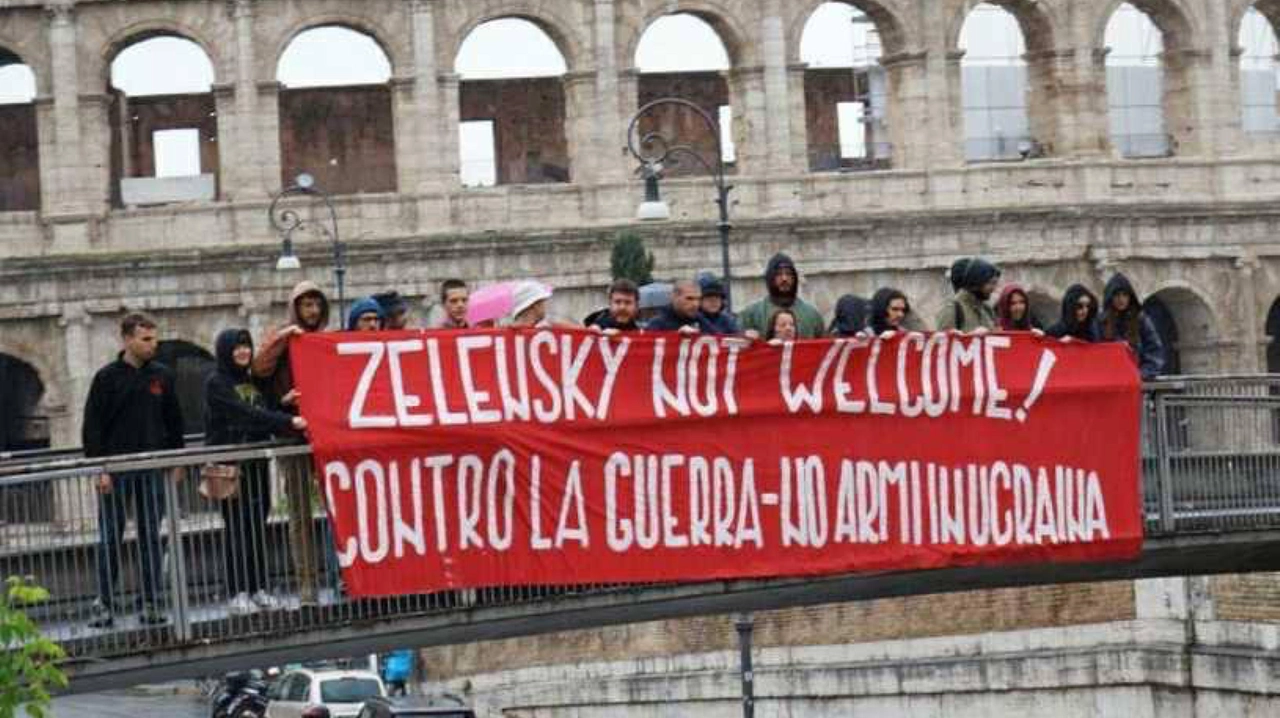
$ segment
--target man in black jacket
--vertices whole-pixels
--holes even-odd
[[[99,370],[93,380],[86,405],[83,427],[83,444],[86,457],[99,457],[183,447],[183,423],[172,371],[153,360],[158,348],[156,322],[143,314],[130,314],[121,321],[123,349],[116,360]],[[167,622],[160,609],[160,524],[165,508],[165,488],[160,470],[145,470],[99,475],[96,480],[99,493],[98,599],[94,603],[90,626],[98,629],[112,626],[115,612],[124,608],[115,591],[129,504],[133,505],[137,534],[138,565],[141,576],[142,598],[141,623],[154,625]]]

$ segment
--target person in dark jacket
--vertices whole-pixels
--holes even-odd
[[[639,289],[633,281],[625,278],[618,278],[611,284],[608,295],[609,306],[588,318],[587,325],[605,331],[637,331],[641,328],[637,320],[638,313]]]
[[[1101,341],[1126,341],[1132,350],[1143,380],[1154,380],[1164,370],[1165,356],[1163,344],[1153,322],[1143,311],[1137,294],[1128,278],[1123,274],[1117,273],[1106,284],[1099,326]]]
[[[1081,284],[1074,284],[1068,288],[1062,301],[1061,319],[1046,331],[1049,336],[1066,339],[1067,338],[1094,343],[1099,340],[1097,325],[1098,304],[1096,296]]]
[[[1025,289],[1021,285],[1010,283],[1002,289],[996,304],[996,313],[998,328],[1003,331],[1025,331],[1042,330],[1041,324],[1032,315],[1029,298]]]
[[[714,333],[712,328],[700,312],[701,292],[699,284],[692,280],[679,280],[673,286],[670,303],[645,326],[648,331],[679,331],[705,333]]]
[[[904,324],[911,312],[910,304],[905,294],[894,288],[886,287],[880,289],[874,294],[870,304],[870,315],[867,330],[872,336],[879,336],[886,332],[904,330]]]
[[[410,303],[395,290],[385,292],[373,295],[373,299],[378,303],[382,310],[384,319],[383,328],[389,330],[400,330],[408,328],[410,309]]]
[[[183,421],[172,371],[154,360],[158,347],[156,323],[144,314],[130,314],[121,321],[123,348],[115,361],[99,370],[92,381],[85,407],[82,438],[86,458],[183,448]],[[144,624],[160,624],[168,621],[159,608],[161,593],[161,565],[160,524],[165,508],[165,479],[159,470],[143,470],[100,475],[96,480],[99,493],[99,541],[97,553],[98,596],[91,610],[90,628],[112,627],[115,613],[125,608],[115,593],[129,505],[133,507],[137,534],[138,562],[143,605],[139,620]]]
[[[254,352],[252,338],[246,329],[226,329],[217,336],[215,344],[217,368],[205,382],[205,412],[206,442],[212,446],[239,444],[270,440],[274,437],[306,428],[306,419],[273,409],[263,386],[249,375]],[[218,502],[224,524],[225,579],[230,611],[241,616],[259,608],[278,609],[281,602],[267,591],[267,566],[266,519],[271,507],[268,468],[266,461],[248,461],[240,464],[240,479],[237,493]]]
[[[870,311],[871,304],[867,299],[851,294],[847,294],[840,297],[837,303],[833,320],[827,332],[834,337],[850,337],[857,336],[866,328]]]
[[[697,278],[701,291],[700,312],[711,332],[718,335],[736,335],[742,332],[736,316],[728,308],[728,301],[727,292],[723,282],[709,273],[703,273]]]
[[[799,298],[800,277],[796,265],[787,254],[778,253],[769,260],[764,275],[768,295],[740,311],[738,321],[743,331],[752,331],[761,336],[767,332],[770,319],[777,309],[790,309],[796,315],[798,335],[802,340],[822,337],[826,325],[820,313],[810,304]]]

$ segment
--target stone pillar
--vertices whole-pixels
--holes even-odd
[[[886,112],[886,121],[891,149],[891,163],[894,168],[923,169],[931,164],[930,156],[933,140],[929,131],[929,124],[925,119],[931,115],[927,68],[923,53],[896,55],[882,58],[881,65],[885,68],[888,78],[888,98]]]
[[[597,170],[601,149],[598,143],[603,139],[595,126],[595,103],[596,73],[592,72],[568,73],[563,79],[565,102],[564,127],[568,148],[571,183],[581,185],[591,185],[597,182]]]
[[[453,73],[446,73],[438,76],[440,90],[441,106],[438,148],[440,166],[439,177],[448,178],[448,186],[451,190],[460,183],[460,124],[461,120],[460,103],[460,75]]]
[[[765,89],[765,68],[753,67],[736,68],[729,71],[729,92],[733,118],[733,137],[736,154],[736,166],[740,175],[764,175],[769,169],[769,127],[768,108]]]
[[[1180,156],[1205,156],[1211,154],[1219,141],[1219,124],[1216,120],[1219,111],[1211,106],[1209,95],[1213,95],[1212,57],[1209,51],[1201,49],[1185,49],[1165,52],[1162,56],[1164,92],[1164,116],[1166,132],[1170,137],[1174,154]],[[1214,97],[1223,106],[1236,106],[1228,98]]]
[[[89,187],[86,183],[89,173],[80,172],[80,156],[83,149],[79,99],[80,89],[77,58],[77,31],[75,23],[73,3],[68,0],[59,0],[46,6],[49,21],[48,36],[51,58],[53,107],[52,118],[51,156],[43,159],[51,166],[47,175],[51,182],[43,186],[41,192],[44,214],[49,215],[72,215],[88,213],[91,205]]]
[[[263,173],[262,160],[265,156],[255,116],[260,103],[255,85],[255,50],[253,40],[253,17],[255,0],[233,0],[227,8],[235,27],[234,64],[235,74],[228,84],[215,86],[215,101],[218,114],[220,197],[229,200],[264,198],[271,191],[278,188],[278,169],[269,182]],[[278,141],[271,143],[271,153],[278,160]]]
[[[1243,351],[1237,350],[1233,353],[1237,356],[1235,366],[1226,366],[1225,370],[1248,374],[1265,372],[1267,368],[1265,325],[1266,314],[1268,310],[1268,298],[1260,295],[1256,274],[1261,268],[1261,263],[1251,252],[1236,258],[1235,266],[1239,279],[1234,283],[1238,290],[1236,305],[1239,316],[1239,334]]]
[[[257,176],[258,192],[262,196],[270,196],[292,183],[292,178],[286,183],[282,177],[282,162],[280,134],[279,94],[282,89],[281,84],[275,80],[257,82],[253,92],[255,96],[253,108],[249,116],[253,117],[252,126],[253,137],[251,145],[257,154]]]
[[[793,153],[793,104],[790,96],[792,88],[787,65],[785,27],[778,10],[776,0],[766,3],[768,8],[762,21],[761,30],[764,71],[764,85],[767,152],[766,165],[770,174],[791,173],[803,166],[796,163]],[[803,100],[803,76],[801,76],[800,91]]]
[[[435,16],[439,0],[405,0],[404,7],[407,13],[413,40],[413,64],[410,75],[397,79],[393,96],[396,132],[396,158],[398,174],[398,188],[401,193],[425,193],[445,191],[449,186],[447,164],[442,162],[437,139],[444,132],[441,92],[435,42]]]
[[[788,65],[786,76],[788,87],[788,107],[789,117],[790,169],[796,172],[808,172],[810,167],[809,152],[809,136],[807,122],[806,91],[805,79],[808,66],[803,63]]]
[[[81,431],[83,420],[83,410],[93,376],[97,368],[91,364],[92,351],[89,334],[93,319],[82,304],[69,304],[64,306],[58,322],[64,333],[63,344],[65,368],[62,397],[64,401],[64,410],[56,426],[51,426],[51,444],[54,449],[81,446]],[[96,518],[96,503],[94,489],[87,482],[55,481],[54,520],[58,525],[69,528],[93,529]]]
[[[595,181],[600,183],[625,182],[631,178],[632,164],[625,152],[627,123],[634,112],[637,95],[636,87],[631,85],[630,96],[623,94],[626,84],[620,75],[617,60],[616,13],[615,0],[594,0],[595,75],[594,102],[595,115],[592,121],[596,134],[594,142],[598,154]]]

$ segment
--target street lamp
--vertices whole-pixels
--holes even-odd
[[[293,248],[293,235],[297,230],[311,226],[312,221],[303,218],[297,211],[279,206],[282,199],[302,195],[321,198],[327,208],[329,217],[328,227],[323,221],[315,225],[331,240],[333,253],[333,270],[337,289],[338,315],[341,319],[345,314],[344,300],[345,248],[339,238],[336,212],[330,195],[315,184],[315,179],[311,174],[303,172],[296,177],[293,184],[273,196],[269,211],[269,218],[272,226],[282,237],[282,252],[276,263],[276,271],[295,271],[301,269],[301,263]]]
[[[685,99],[668,97],[655,100],[644,105],[630,121],[627,136],[627,148],[640,164],[639,173],[645,182],[645,200],[638,208],[637,219],[644,221],[662,221],[670,218],[670,209],[660,198],[658,181],[664,165],[676,163],[681,157],[691,158],[707,170],[716,186],[719,217],[717,227],[719,231],[726,310],[731,304],[731,286],[729,248],[729,237],[732,227],[729,221],[729,194],[734,187],[726,182],[726,170],[723,156],[722,137],[719,122],[700,106]],[[692,112],[702,120],[715,140],[715,161],[709,160],[688,144],[674,144],[657,130],[640,135],[640,119],[663,107],[671,107]]]

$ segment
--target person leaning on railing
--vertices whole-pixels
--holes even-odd
[[[158,348],[157,323],[146,315],[134,313],[124,317],[121,323],[122,350],[116,360],[99,370],[92,381],[85,408],[82,435],[85,456],[89,458],[183,448],[183,422],[172,371],[154,360]],[[137,533],[138,559],[142,597],[140,620],[145,626],[166,623],[167,619],[160,609],[161,575],[160,522],[165,512],[165,484],[159,469],[100,474],[95,480],[99,495],[99,544],[97,554],[98,596],[93,605],[89,625],[92,629],[113,627],[115,614],[126,607],[116,591],[129,504],[133,507]],[[181,478],[176,469],[172,477]]]
[[[251,376],[250,369],[254,352],[253,342],[248,330],[235,328],[222,331],[215,341],[217,368],[206,381],[205,427],[209,446],[240,444],[269,440],[282,434],[306,430],[306,419],[279,410],[261,381]],[[260,609],[279,609],[280,601],[268,591],[268,544],[266,539],[267,519],[271,507],[268,464],[263,459],[239,464],[239,480],[235,492],[218,501],[224,524],[225,580],[230,612],[242,615]],[[291,391],[281,398],[283,405],[296,403],[297,391]]]

